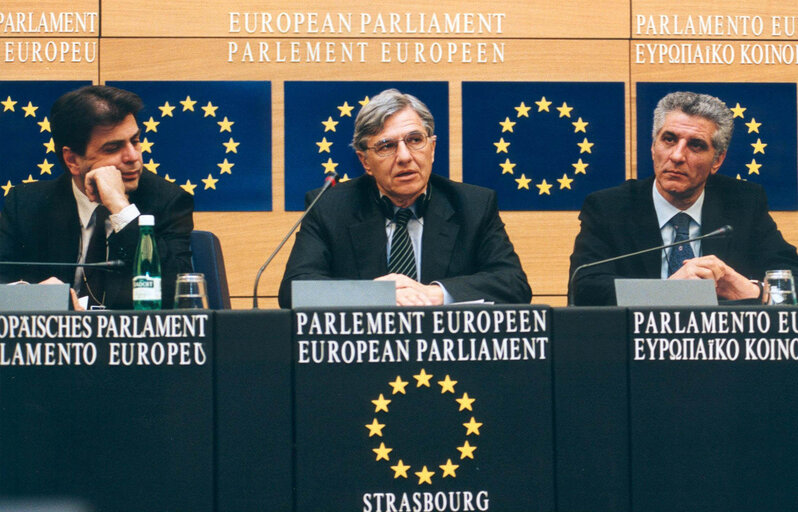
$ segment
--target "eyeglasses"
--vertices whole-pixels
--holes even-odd
[[[367,149],[373,150],[378,157],[387,157],[392,156],[398,151],[399,142],[404,142],[408,149],[412,151],[418,151],[426,147],[428,140],[435,140],[437,136],[429,136],[422,132],[413,131],[407,134],[403,137],[399,139],[388,139],[379,141],[373,146],[367,146]]]

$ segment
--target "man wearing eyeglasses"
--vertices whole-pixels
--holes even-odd
[[[336,279],[371,279],[396,281],[396,305],[438,305],[456,302],[482,300],[500,303],[529,303],[532,295],[527,279],[499,216],[495,192],[485,188],[454,182],[432,173],[436,141],[433,117],[425,105],[413,96],[390,88],[373,97],[357,116],[352,144],[365,171],[363,176],[341,184],[322,197],[303,222],[287,264],[279,295],[280,307],[290,307],[290,283],[295,280]]]

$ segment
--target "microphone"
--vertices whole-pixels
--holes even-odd
[[[0,261],[0,266],[15,266],[38,267],[60,267],[77,268],[81,267],[86,268],[92,268],[104,270],[115,271],[125,267],[125,262],[121,260],[112,260],[103,262],[89,263],[47,262],[34,262],[12,261]]]
[[[330,188],[337,184],[338,174],[334,169],[325,179],[325,182],[320,191],[298,219],[261,267],[257,273],[254,285],[253,300],[253,308],[258,309],[258,285],[262,274],[267,267],[292,235],[325,192]]]
[[[584,264],[577,267],[571,275],[568,293],[568,305],[573,306],[573,285],[577,273],[583,269],[632,257],[651,252],[658,251],[672,247],[694,242],[708,238],[727,236],[733,232],[732,225],[725,225],[707,234],[668,244],[658,246],[597,261]]]

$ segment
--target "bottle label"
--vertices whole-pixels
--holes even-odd
[[[150,277],[145,275],[134,277],[132,283],[134,301],[147,301],[156,300],[160,301],[162,296],[161,291],[161,277]]]

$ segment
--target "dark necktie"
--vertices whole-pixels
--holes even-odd
[[[391,252],[388,267],[390,273],[396,273],[403,274],[415,280],[417,279],[416,265],[412,243],[407,228],[407,223],[414,213],[409,209],[405,208],[398,211],[394,217],[395,227],[392,237],[391,244]]]
[[[684,261],[695,257],[690,243],[681,245],[672,247],[668,256],[668,276],[672,275],[682,267]],[[674,243],[689,239],[689,234],[690,216],[683,212],[679,212],[669,222],[674,229],[676,234],[673,240]]]
[[[109,216],[109,212],[105,206],[101,205],[95,208],[93,216],[94,228],[87,249],[86,254],[85,263],[94,263],[107,261],[107,247],[105,223]],[[97,305],[102,304],[104,296],[104,284],[105,270],[85,268],[84,271],[84,282],[81,288],[81,295],[88,295],[90,300],[90,304]]]

